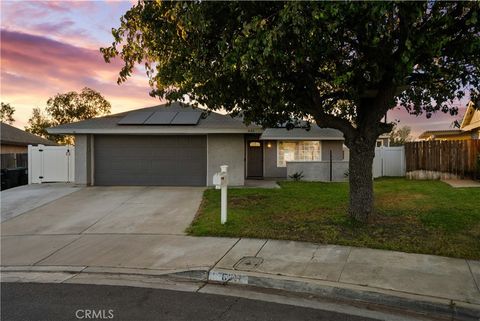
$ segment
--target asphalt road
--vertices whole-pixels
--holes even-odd
[[[14,320],[29,321],[46,320],[50,321],[63,320],[135,320],[196,321],[206,320],[210,321],[259,320],[263,321],[272,320],[327,320],[331,321],[342,320],[356,321],[369,319],[313,309],[234,297],[217,295],[156,289],[114,286],[65,284],[11,283],[1,283],[1,320],[8,321]]]

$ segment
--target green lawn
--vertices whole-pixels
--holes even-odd
[[[376,212],[370,224],[361,224],[351,221],[346,214],[348,195],[348,183],[280,182],[282,189],[229,189],[229,205],[228,222],[223,227],[220,223],[220,191],[212,189],[206,190],[198,215],[187,231],[190,235],[205,236],[221,236],[280,239],[347,245],[474,259],[480,259],[480,188],[470,188],[456,189],[440,181],[412,181],[400,178],[389,178],[374,181]]]

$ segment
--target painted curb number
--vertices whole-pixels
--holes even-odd
[[[209,280],[212,281],[220,282],[225,283],[248,284],[248,276],[235,274],[233,273],[228,273],[213,271],[212,270],[209,274]]]

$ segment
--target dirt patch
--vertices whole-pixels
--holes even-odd
[[[423,225],[420,222],[417,217],[411,216],[390,216],[386,215],[374,214],[370,219],[370,223],[368,223],[372,225],[391,226],[398,226],[407,225],[410,227]]]
[[[380,207],[385,207],[390,208],[395,207],[399,207],[401,208],[406,206],[404,205],[408,205],[415,206],[409,202],[425,199],[426,195],[418,193],[398,193],[393,196],[389,194],[382,197],[377,197],[376,201],[376,205]]]

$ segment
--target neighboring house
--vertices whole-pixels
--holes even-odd
[[[474,103],[470,102],[460,125],[460,129],[458,129],[427,131],[423,133],[419,137],[419,139],[428,140],[459,140],[476,139],[480,139],[480,109],[475,109]]]
[[[239,119],[213,112],[202,115],[201,110],[183,107],[176,102],[169,106],[163,105],[62,125],[48,129],[48,133],[75,135],[75,180],[77,184],[98,185],[174,185],[211,186],[213,174],[219,171],[219,166],[224,164],[229,165],[229,185],[243,186],[245,179],[285,178],[292,172],[303,171],[313,180],[330,180],[329,161],[341,162],[341,168],[335,171],[333,179],[344,179],[345,166],[348,162],[343,161],[343,135],[340,131],[313,126],[309,131],[299,128],[288,130],[284,128],[269,128],[264,130],[256,125],[247,126]],[[318,168],[322,168],[319,175]]]
[[[376,142],[376,147],[390,147],[390,135],[388,134],[383,134],[379,136]]]
[[[57,145],[56,143],[51,141],[35,135],[24,131],[8,124],[1,122],[0,142],[0,146],[1,154],[12,154],[27,153],[28,149],[28,145],[36,145],[40,144],[47,145]]]

